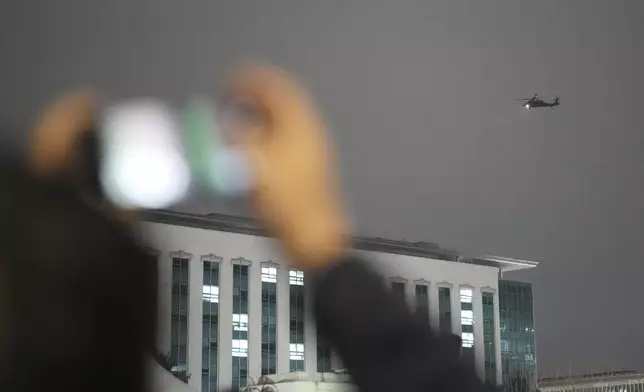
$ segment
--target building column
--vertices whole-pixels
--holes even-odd
[[[232,386],[232,312],[233,308],[232,304],[233,294],[233,268],[232,260],[228,259],[223,259],[220,265],[219,290],[219,329],[218,352],[218,386],[219,390],[229,390]]]
[[[262,341],[262,300],[261,263],[255,259],[249,266],[249,302],[248,306],[249,320],[249,334],[248,371],[249,379],[257,381],[261,375]]]
[[[290,333],[290,310],[289,271],[288,265],[280,264],[280,268],[278,268],[277,289],[277,374],[284,374],[290,371],[289,353]]]
[[[483,319],[482,302],[482,293],[480,288],[472,288],[473,295],[472,299],[473,303],[473,313],[474,323],[473,327],[474,331],[474,351],[475,365],[478,376],[483,380],[485,379],[485,352]]]
[[[430,324],[433,330],[438,333],[439,329],[439,286],[432,282],[429,286],[428,290],[429,314]]]
[[[501,384],[503,379],[502,370],[502,363],[500,329],[500,315],[499,294],[497,289],[493,295],[494,326],[495,336],[494,340],[495,350],[495,356],[496,374],[497,384]]]
[[[304,276],[305,284],[304,288],[305,292],[305,315],[304,358],[305,358],[304,365],[305,372],[312,374],[317,373],[317,330],[313,310],[314,303],[313,298],[314,291],[311,279],[306,272]]]
[[[187,354],[188,362],[188,373],[190,377],[188,381],[188,385],[197,390],[201,389],[202,350],[202,318],[203,308],[202,304],[203,288],[203,266],[202,257],[196,255],[190,258],[189,267],[189,290],[188,299],[189,303],[188,318],[188,350]]]
[[[450,290],[451,309],[452,333],[460,337],[462,336],[461,313],[460,285],[453,285]]]

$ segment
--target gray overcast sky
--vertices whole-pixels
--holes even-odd
[[[426,240],[468,251],[538,260],[542,266],[520,277],[535,283],[539,367],[541,375],[574,372],[597,370],[596,361],[611,362],[613,367],[644,369],[642,293],[644,213],[644,76],[644,2],[639,0],[519,1],[410,1],[360,0],[346,1],[60,0],[56,1],[10,0],[0,15],[0,118],[5,126],[25,124],[56,91],[79,85],[91,85],[112,97],[146,94],[178,99],[192,93],[212,91],[215,76],[240,57],[267,60],[296,72],[309,84],[325,112],[338,147],[346,191],[361,234],[411,240]],[[562,106],[557,110],[522,111],[512,99],[536,94],[561,96]],[[205,213],[225,208],[197,200],[186,208]],[[24,132],[2,135],[24,146]]]

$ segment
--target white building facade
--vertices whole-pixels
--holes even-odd
[[[541,379],[538,384],[538,390],[541,392],[644,392],[644,374],[634,371],[618,371],[613,372],[582,375]]]
[[[168,212],[150,212],[141,226],[141,234],[157,259],[159,268],[159,351],[170,354],[174,364],[189,375],[189,385],[203,392],[222,391],[232,387],[245,387],[264,374],[279,374],[293,372],[327,372],[343,367],[337,357],[323,341],[319,340],[311,312],[308,278],[303,272],[290,268],[284,261],[274,241],[266,237],[252,220],[223,216],[197,216]],[[499,274],[505,271],[536,267],[536,262],[490,257],[466,257],[425,244],[359,238],[355,240],[356,252],[372,262],[389,282],[394,293],[405,297],[409,305],[427,315],[427,320],[436,330],[449,331],[462,337],[463,353],[472,358],[481,377],[497,384],[501,379],[501,362],[498,289]]]

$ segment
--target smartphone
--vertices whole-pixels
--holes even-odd
[[[242,197],[252,186],[251,172],[244,154],[227,143],[224,119],[234,111],[234,107],[219,105],[207,98],[197,97],[188,101],[180,108],[158,99],[140,99],[118,102],[103,108],[97,118],[93,132],[88,132],[82,143],[81,164],[84,168],[82,185],[90,197],[106,199],[124,209],[161,209],[168,208],[184,199],[195,186],[217,197]]]

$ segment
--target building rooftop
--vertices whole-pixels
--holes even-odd
[[[538,384],[540,388],[556,388],[564,386],[584,384],[592,384],[610,382],[618,382],[637,379],[638,380],[644,379],[644,374],[631,370],[624,371],[614,371],[576,375],[543,378],[539,379]]]
[[[489,256],[475,256],[449,249],[443,248],[436,244],[428,242],[411,242],[369,237],[354,237],[354,248],[361,250],[420,257],[485,266],[496,267],[503,271],[511,271],[536,267],[538,262],[503,257]],[[213,213],[205,215],[200,215],[164,210],[149,210],[142,213],[143,219],[148,222],[206,229],[267,237],[268,235],[256,219]]]

